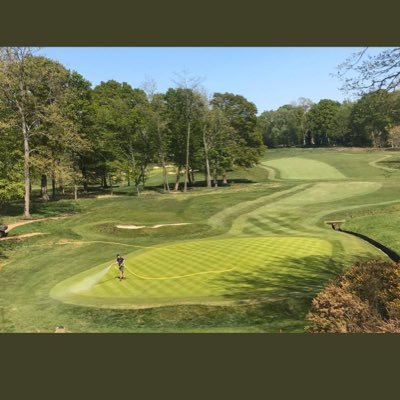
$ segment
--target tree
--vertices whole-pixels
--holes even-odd
[[[94,116],[94,111],[92,99],[92,94],[91,83],[76,71],[72,71],[69,75],[68,82],[68,89],[61,105],[65,111],[65,115],[72,121],[76,128],[79,138],[83,140],[71,155],[75,173],[82,180],[84,191],[88,192],[88,186],[90,163],[90,159],[93,158],[93,145],[95,142],[94,137],[95,133],[93,128]],[[79,168],[80,174],[77,173]]]
[[[338,131],[337,118],[340,108],[340,103],[329,99],[324,99],[312,106],[307,114],[307,124],[312,134],[315,145],[320,146],[332,145],[337,143],[338,139],[336,135]]]
[[[335,145],[351,145],[350,139],[351,135],[351,128],[350,123],[351,115],[354,105],[352,101],[345,100],[340,106],[336,113],[334,117],[333,124],[333,128],[332,135],[334,139]]]
[[[161,164],[163,171],[163,185],[164,191],[170,192],[168,180],[168,174],[166,166],[166,162],[168,157],[168,152],[170,141],[170,132],[168,128],[168,122],[167,107],[164,94],[154,93],[149,92],[148,95],[149,99],[148,116],[148,120],[150,128],[153,132],[153,143],[156,155],[160,164]]]
[[[261,133],[257,126],[257,109],[255,105],[242,96],[229,93],[215,93],[211,102],[212,106],[221,110],[224,114],[229,124],[233,129],[235,138],[233,146],[229,148],[229,152],[233,158],[233,164],[245,167],[252,167],[257,163],[265,148],[263,142]],[[226,181],[226,169],[223,174],[224,181]]]
[[[31,178],[30,173],[31,163],[32,141],[35,137],[44,133],[43,124],[51,109],[65,90],[67,72],[62,65],[46,58],[33,56],[32,49],[20,47],[1,48],[0,59],[0,97],[2,102],[11,112],[11,116],[7,123],[18,127],[23,140],[24,158],[24,217],[30,218],[30,194]]]
[[[179,187],[180,174],[183,167],[185,167],[184,191],[187,191],[187,185],[190,179],[190,171],[195,162],[195,150],[200,147],[201,139],[201,121],[205,106],[203,98],[198,92],[190,88],[181,88],[173,89],[169,88],[165,96],[169,123],[168,127],[171,133],[170,148],[170,154],[177,167],[177,173],[174,191]]]
[[[354,104],[350,117],[351,133],[351,141],[352,145],[381,147],[387,144],[389,133],[388,131],[391,124],[395,119],[395,112],[393,106],[393,98],[391,94],[383,90],[377,91],[366,94]]]
[[[0,208],[7,202],[11,200],[16,199],[22,196],[24,192],[23,177],[23,155],[21,143],[18,133],[11,128],[11,130],[8,124],[2,124],[2,120],[9,120],[4,114],[10,111],[3,109],[0,102]]]
[[[233,165],[233,156],[230,149],[234,148],[235,143],[234,140],[235,139],[234,132],[222,110],[218,108],[211,108],[206,111],[204,115],[202,134],[204,153],[206,183],[207,187],[211,187],[211,180],[214,176],[214,185],[217,186],[217,180],[218,174],[222,174]]]
[[[269,147],[302,145],[305,141],[304,137],[306,129],[305,126],[305,111],[303,107],[292,104],[290,105],[285,105],[274,111],[268,111],[261,114],[258,118],[258,126],[263,135],[264,143]]]
[[[107,82],[102,82],[93,91],[95,114],[95,128],[98,134],[97,136],[96,151],[99,156],[98,164],[103,175],[103,187],[106,183],[106,177],[108,173],[111,181],[111,171],[123,170],[129,182],[132,178],[139,194],[139,184],[144,184],[146,177],[146,168],[153,156],[152,138],[148,126],[148,98],[142,89],[133,89],[128,83],[119,83],[113,80]]]
[[[187,192],[187,185],[190,178],[190,149],[192,129],[196,120],[200,119],[204,108],[203,99],[199,91],[199,86],[202,78],[197,77],[191,77],[186,74],[178,75],[178,80],[175,81],[178,89],[178,93],[181,98],[181,109],[182,115],[186,129],[186,138],[185,161],[185,167],[184,192]]]
[[[393,125],[389,130],[389,134],[388,143],[392,146],[390,147],[396,148],[400,147],[400,125]]]

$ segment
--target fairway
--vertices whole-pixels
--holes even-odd
[[[319,161],[297,157],[292,157],[288,158],[281,158],[262,162],[261,164],[279,171],[279,175],[281,179],[294,180],[335,180],[346,179],[346,176],[335,168],[326,163]]]
[[[196,302],[204,302],[223,301],[223,296],[233,292],[228,280],[234,276],[237,283],[251,275],[257,275],[266,271],[273,274],[277,272],[288,273],[304,268],[302,273],[306,274],[319,266],[311,264],[305,268],[302,261],[306,257],[331,257],[333,248],[329,242],[315,238],[299,237],[254,237],[243,239],[202,240],[147,249],[126,256],[127,279],[121,283],[117,277],[117,270],[102,265],[62,282],[53,289],[51,294],[54,298],[76,304],[100,306],[123,304],[131,307],[176,302],[180,300],[187,302],[197,298]],[[247,287],[243,282],[243,291]],[[248,294],[252,298],[251,288]],[[298,263],[293,259],[297,257]]]

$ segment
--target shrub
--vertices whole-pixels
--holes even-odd
[[[373,260],[363,263],[358,263],[339,276],[336,280],[331,283],[313,299],[311,309],[307,317],[310,324],[307,328],[308,332],[354,333],[365,332],[400,332],[400,264],[378,260]]]

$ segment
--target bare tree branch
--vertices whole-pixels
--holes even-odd
[[[376,55],[367,55],[367,48],[360,52],[354,54],[342,64],[338,66],[338,71],[337,76],[342,82],[341,91],[348,93],[353,93],[357,95],[362,95],[371,91],[382,90],[394,91],[400,88],[400,47],[385,50]]]

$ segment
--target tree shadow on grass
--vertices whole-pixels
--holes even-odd
[[[222,276],[218,278],[216,284],[224,287],[226,291],[224,297],[234,300],[271,299],[271,300],[301,298],[310,300],[326,285],[328,281],[334,279],[343,269],[343,262],[339,262],[331,257],[323,256],[308,256],[310,257],[298,258],[292,257],[286,259],[282,265],[282,269],[279,270],[268,265],[257,267],[254,272],[249,274],[237,273]]]
[[[55,216],[60,214],[71,213],[79,212],[81,209],[79,204],[61,199],[47,202],[39,201],[32,201],[31,204],[30,211],[32,215],[38,214],[42,217],[46,217]],[[10,217],[23,216],[24,205],[22,201],[16,201],[15,202],[11,202],[4,205],[1,214]]]
[[[258,182],[250,179],[233,178],[235,179],[229,179],[227,184],[220,180],[217,181],[217,187],[220,188],[225,187],[229,187],[233,184],[253,184]],[[207,182],[204,180],[199,180],[194,182],[188,183],[187,190],[197,188],[203,188],[207,187]],[[165,193],[164,188],[162,183],[158,185],[146,185],[144,189],[146,191],[152,191],[160,193]],[[131,190],[131,187],[128,187],[124,190],[123,188],[117,190],[119,191],[115,193],[127,195],[137,196],[137,193]],[[174,191],[174,185],[176,184],[170,182],[169,185],[170,191]],[[179,189],[182,193],[183,189],[184,183],[180,182]],[[214,181],[212,181],[212,188],[215,188]]]

